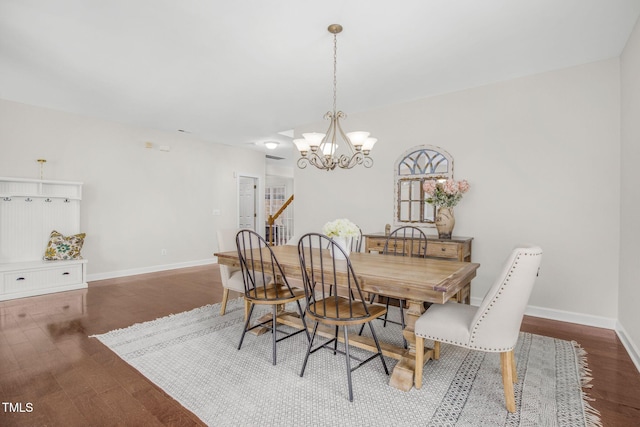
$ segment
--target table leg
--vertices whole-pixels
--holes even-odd
[[[405,327],[403,334],[408,343],[408,349],[396,365],[391,375],[389,384],[394,387],[404,391],[408,391],[414,386],[414,378],[416,358],[416,351],[422,351],[424,356],[424,363],[433,357],[433,349],[416,349],[416,341],[414,331],[414,327],[417,320],[425,310],[422,301],[407,300],[408,307],[405,313]]]
[[[470,283],[469,283],[458,292],[454,297],[455,301],[469,305],[470,303]]]

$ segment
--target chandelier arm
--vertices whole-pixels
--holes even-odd
[[[339,134],[342,138],[347,144],[350,151],[352,155],[357,151],[354,146],[346,135],[341,126],[339,118],[346,118],[346,115],[341,111],[340,110],[337,114],[335,121],[336,122],[336,126],[334,126],[338,129],[339,133]]]
[[[309,157],[309,162],[318,169],[331,170],[335,169],[336,164],[333,158],[328,158],[325,156],[314,153]]]
[[[350,169],[357,165],[362,163],[363,159],[363,157],[362,153],[356,153],[351,156],[342,155],[339,160],[339,166],[344,169]]]
[[[318,162],[318,156],[314,153],[313,155],[309,157],[309,163],[319,169],[323,169],[323,165],[322,164]]]
[[[349,158],[348,156],[342,155],[339,160],[338,164],[340,168],[345,169],[350,169],[357,165],[362,164],[364,167],[369,168],[373,166],[373,159],[367,155],[363,154],[362,152],[358,152]]]
[[[326,120],[330,120],[330,123],[324,137],[318,147],[319,151],[324,152],[323,148],[328,144],[333,146],[335,143],[335,115],[331,112],[327,112],[324,117]],[[334,147],[334,149],[330,150],[331,156],[336,151]]]
[[[306,157],[301,157],[297,160],[297,164],[298,168],[303,169],[305,169],[310,162],[308,158]]]

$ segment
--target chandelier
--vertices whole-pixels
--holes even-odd
[[[343,112],[336,109],[337,77],[336,71],[337,65],[337,35],[344,29],[338,24],[333,24],[328,27],[328,31],[333,34],[334,41],[333,84],[333,111],[327,112],[324,116],[324,120],[331,120],[326,133],[302,133],[303,138],[293,140],[301,155],[297,162],[299,168],[304,169],[310,164],[322,170],[332,171],[337,166],[343,169],[350,169],[357,165],[361,164],[368,168],[373,165],[373,160],[369,155],[377,139],[369,137],[369,132],[360,131],[344,133],[339,120],[347,117]],[[340,154],[337,149],[342,145],[346,148],[346,153]],[[343,140],[339,145],[339,139]]]

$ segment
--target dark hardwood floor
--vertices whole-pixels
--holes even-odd
[[[203,425],[197,418],[115,355],[97,340],[88,336],[221,301],[222,291],[217,265],[212,265],[89,283],[89,289],[0,302],[0,426],[142,426],[167,425],[178,426]],[[614,331],[530,317],[525,317],[521,330],[579,342],[588,354],[587,358],[594,378],[589,393],[595,400],[592,404],[601,413],[604,426],[640,426],[640,376]]]

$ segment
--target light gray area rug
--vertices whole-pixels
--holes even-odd
[[[243,325],[243,304],[239,298],[230,302],[226,316],[219,317],[219,305],[211,305],[95,336],[99,340],[210,426],[555,426],[601,426],[598,414],[589,404],[584,390],[590,379],[584,352],[576,343],[521,332],[516,349],[516,357],[519,382],[515,386],[517,413],[509,414],[505,408],[498,354],[482,353],[442,344],[440,360],[426,363],[422,389],[403,392],[391,387],[379,361],[374,360],[353,372],[354,402],[348,401],[344,355],[321,350],[311,355],[303,379],[299,375],[307,344],[304,333],[279,342],[277,367],[271,364],[271,337],[267,334],[260,336],[248,334],[241,350],[237,348]],[[381,321],[375,321],[374,326],[381,339],[401,344],[400,327],[392,324],[383,329]],[[397,361],[386,358],[390,371]]]

